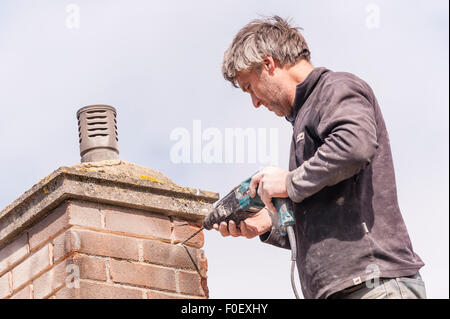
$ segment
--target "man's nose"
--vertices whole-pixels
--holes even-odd
[[[255,108],[259,108],[262,104],[260,100],[253,94],[251,94],[252,102]]]

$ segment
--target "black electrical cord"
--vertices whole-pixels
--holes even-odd
[[[296,262],[296,254],[297,250],[296,245],[296,240],[294,230],[292,226],[287,226],[286,229],[291,249],[291,258],[292,262],[291,267],[291,283],[296,299],[300,299],[300,298],[295,285],[295,280],[294,273]]]

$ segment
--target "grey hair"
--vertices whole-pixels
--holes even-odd
[[[222,71],[224,78],[232,83],[234,87],[238,87],[236,79],[240,71],[250,71],[258,68],[263,61],[265,57],[270,56],[277,60],[280,66],[293,65],[297,63],[301,58],[310,61],[310,52],[305,40],[298,30],[301,28],[292,27],[288,21],[278,16],[274,16],[269,18],[257,19],[252,21],[242,28],[235,36],[229,48],[225,51],[222,66]]]

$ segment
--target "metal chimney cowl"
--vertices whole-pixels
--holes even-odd
[[[107,105],[90,105],[82,108],[77,111],[80,150],[81,162],[96,162],[106,160],[118,159],[119,157],[117,130],[116,111],[114,107]]]

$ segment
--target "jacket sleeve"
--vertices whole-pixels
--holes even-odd
[[[289,173],[286,179],[286,186],[289,197],[296,203],[302,202],[306,198],[316,193],[325,187],[334,185],[356,174],[370,162],[375,153],[378,146],[377,141],[377,132],[374,108],[368,96],[369,88],[351,79],[332,82],[323,88],[323,95],[318,110],[318,118],[317,133],[323,143],[316,151],[314,155],[297,168]]]
[[[269,211],[269,214],[272,220],[272,226],[271,230],[259,236],[260,240],[264,243],[270,244],[280,248],[290,249],[290,244],[288,239],[287,236],[283,236],[279,231],[278,226],[278,215],[273,213]]]

